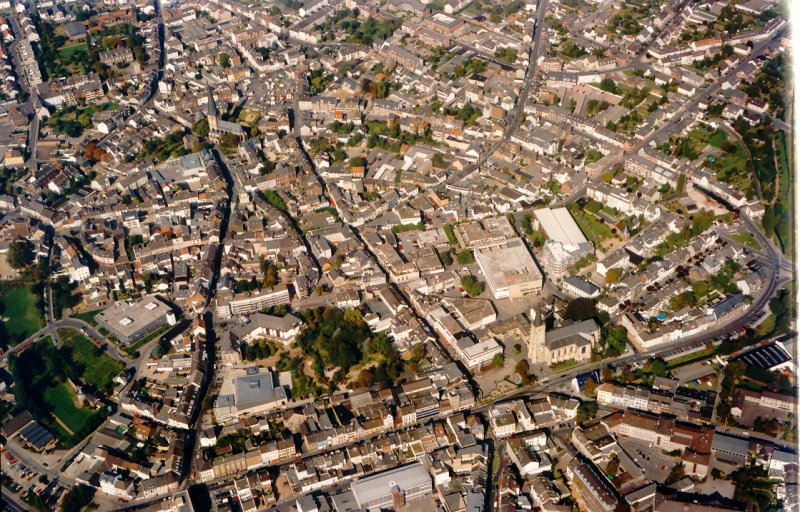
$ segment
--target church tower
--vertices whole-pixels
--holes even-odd
[[[209,134],[213,140],[218,130],[218,119],[219,115],[215,101],[210,87],[207,81],[206,85],[207,91],[207,119],[209,127]]]
[[[540,304],[535,309],[531,309],[531,313],[532,323],[530,333],[530,338],[528,344],[528,360],[531,365],[535,365],[548,364],[547,350],[545,345],[546,327]]]

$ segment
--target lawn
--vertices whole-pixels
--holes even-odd
[[[145,345],[150,342],[159,337],[165,333],[169,330],[171,326],[169,324],[165,324],[149,335],[124,349],[129,355],[133,355]]]
[[[727,139],[726,135],[722,130],[718,130],[708,139],[708,143],[713,146],[718,148],[722,146],[722,145]]]
[[[760,336],[766,336],[770,334],[775,330],[777,317],[773,314],[769,314],[756,328],[756,333]]]
[[[75,404],[76,396],[74,391],[65,383],[61,383],[55,386],[47,388],[44,394],[44,399],[52,408],[53,414],[59,418],[68,428],[74,432],[78,432],[87,423],[94,413],[93,411],[87,408],[80,408]]]
[[[590,241],[597,244],[614,236],[610,226],[601,221],[593,215],[580,209],[577,206],[570,208],[570,212],[579,226],[585,237]]]
[[[31,286],[20,286],[10,289],[3,289],[0,296],[1,312],[5,329],[11,346],[16,344],[32,335],[43,327],[43,322],[35,304],[36,298],[33,293]]]
[[[82,408],[78,407],[75,401],[75,393],[68,379],[76,383],[83,377],[83,370],[76,361],[77,356],[71,355],[68,350],[56,349],[48,336],[16,357],[12,357],[9,361],[10,370],[14,379],[18,406],[29,410],[35,419],[58,435],[60,448],[69,448],[80,442],[100,425],[107,413],[104,407],[94,411],[88,407]],[[56,416],[73,433],[69,432],[56,421]]]
[[[742,232],[730,236],[731,239],[756,250],[760,250],[763,248],[761,246],[751,233],[747,232]]]
[[[570,359],[565,361],[551,365],[550,368],[553,372],[562,372],[568,369],[578,365],[578,362],[574,359]]]
[[[716,347],[712,345],[708,345],[707,347],[701,350],[690,352],[686,354],[666,361],[669,368],[671,369],[688,364],[688,363],[697,362],[711,358],[716,352]]]
[[[84,366],[83,377],[86,383],[98,390],[106,392],[114,389],[113,378],[122,371],[125,365],[121,362],[116,360],[97,347],[88,339],[79,332],[73,329],[60,329],[58,332],[64,345],[72,349],[72,360]]]
[[[67,57],[71,55],[76,52],[84,52],[88,50],[87,44],[84,41],[83,43],[71,46],[67,46],[61,47],[58,51],[61,56]]]
[[[93,326],[97,325],[95,318],[99,314],[106,309],[102,309],[97,309],[95,310],[82,312],[78,314],[74,315],[74,318],[81,320]]]

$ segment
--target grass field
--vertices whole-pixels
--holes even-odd
[[[85,42],[80,44],[72,46],[65,46],[59,49],[59,54],[62,56],[69,56],[76,52],[83,51],[87,51],[88,47]]]
[[[58,332],[64,345],[71,348],[73,360],[85,366],[83,377],[87,384],[101,391],[109,391],[113,389],[113,378],[124,369],[124,364],[101,351],[88,339],[79,332],[73,329],[60,329]]]
[[[561,372],[578,365],[578,362],[574,359],[570,359],[565,361],[551,365],[550,368],[553,372]]]
[[[43,323],[35,304],[35,297],[30,286],[21,286],[8,290],[3,290],[0,299],[4,324],[9,337],[10,345],[14,345],[30,336],[43,327]]]
[[[165,324],[155,331],[149,335],[130,346],[125,348],[125,350],[128,354],[132,355],[141,348],[148,343],[153,340],[165,333],[169,330],[171,326],[167,324]]]
[[[570,211],[585,237],[590,241],[597,244],[614,236],[609,225],[601,222],[596,217],[577,208],[572,208]]]
[[[700,350],[688,353],[682,356],[667,360],[667,364],[670,369],[685,365],[691,362],[696,362],[711,358],[716,353],[716,347],[709,345],[707,348]]]
[[[756,250],[760,250],[763,248],[761,246],[751,233],[747,232],[744,232],[735,234],[730,237],[733,240],[743,244]]]
[[[93,326],[97,325],[95,318],[99,314],[106,309],[97,309],[95,310],[82,312],[78,314],[74,315],[74,317],[87,323]]]
[[[76,397],[75,392],[65,383],[61,383],[55,386],[47,388],[44,394],[45,401],[53,407],[53,414],[66,424],[68,428],[75,432],[79,431],[88,421],[95,412],[87,408],[78,408],[75,401]]]

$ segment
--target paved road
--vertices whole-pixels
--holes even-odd
[[[2,504],[2,510],[6,511],[17,512],[26,512],[30,509],[28,505],[24,504],[18,496],[12,494],[5,489],[3,489],[2,495],[2,499],[0,500],[0,504]]]
[[[533,40],[528,59],[529,66],[514,108],[510,116],[506,118],[507,122],[507,127],[503,136],[492,144],[488,145],[475,163],[467,167],[462,171],[450,175],[446,180],[452,183],[456,182],[478,170],[503,144],[509,141],[519,127],[522,113],[528,98],[538,76],[539,68],[538,60],[543,34],[545,13],[547,9],[548,0],[540,0],[534,31]]]
[[[35,92],[21,72],[22,68],[21,62],[16,51],[16,47],[24,34],[19,23],[17,14],[9,17],[16,40],[9,45],[9,49],[19,82],[21,90],[33,96]],[[28,148],[30,153],[25,163],[30,172],[35,172],[37,168],[36,153],[36,147],[38,142],[39,130],[39,120],[36,111],[36,102],[30,101],[33,108],[33,116],[28,128]]]
[[[137,362],[141,358],[132,360],[127,355],[123,355],[115,344],[108,341],[109,340],[89,324],[81,320],[74,318],[65,318],[60,320],[54,321],[44,327],[22,342],[12,349],[8,351],[0,357],[0,365],[5,365],[11,353],[15,353],[18,355],[31,346],[31,344],[47,336],[56,336],[58,329],[68,328],[72,328],[79,331],[85,331],[85,335],[89,338],[94,338],[101,342],[106,344],[106,350],[111,356],[124,362]]]

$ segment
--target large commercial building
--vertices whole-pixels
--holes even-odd
[[[233,370],[223,377],[223,381],[220,393],[214,405],[214,413],[217,420],[222,423],[233,421],[239,418],[263,413],[288,404],[288,397],[285,389],[278,381],[277,375],[270,369],[253,366],[245,369]]]
[[[288,289],[284,283],[279,283],[271,290],[258,290],[250,292],[244,292],[235,295],[231,293],[218,295],[217,300],[217,314],[219,318],[224,320],[237,316],[243,316],[252,314],[273,306],[287,304],[290,302],[290,294]]]
[[[535,222],[534,227],[543,231],[547,239],[541,252],[541,259],[546,271],[554,278],[560,278],[581,258],[592,251],[592,247],[567,209],[563,207],[554,209],[544,208],[534,211]]]
[[[408,503],[432,496],[432,480],[428,472],[420,462],[408,465],[355,481],[351,485],[351,489],[359,507],[371,511],[379,511],[385,509],[392,509],[396,510],[402,508]]]
[[[123,343],[132,344],[148,336],[166,324],[174,325],[176,321],[175,315],[167,304],[154,297],[146,297],[134,303],[120,303],[97,315],[96,319],[99,325],[106,329]]]
[[[529,252],[520,238],[514,238],[505,242],[486,246],[475,249],[475,257],[493,295],[496,299],[507,298],[516,299],[540,291],[543,285],[543,276]]]

